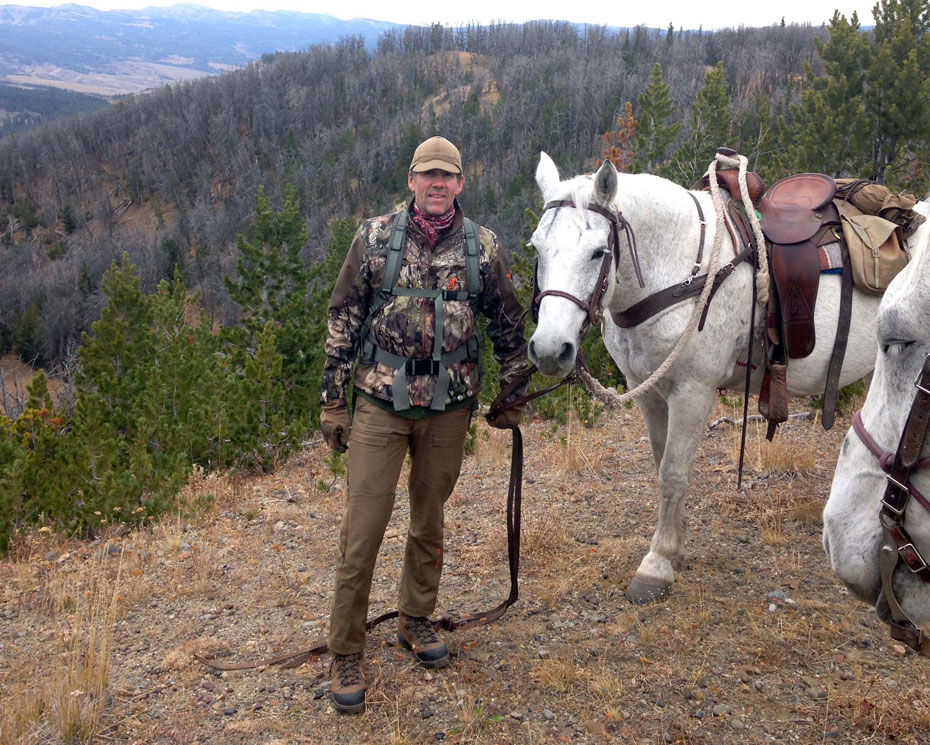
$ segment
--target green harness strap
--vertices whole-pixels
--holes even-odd
[[[442,352],[444,300],[477,302],[479,283],[479,247],[474,222],[464,217],[466,272],[466,286],[464,291],[396,287],[405,250],[408,211],[404,208],[395,220],[389,240],[389,250],[382,281],[361,331],[360,360],[363,364],[381,363],[395,370],[392,386],[392,394],[395,411],[401,411],[411,408],[407,388],[407,375],[437,375],[437,384],[429,409],[443,412],[450,384],[448,367],[463,360],[478,360],[478,341],[474,335],[456,349],[445,353]],[[403,357],[387,351],[368,339],[372,320],[392,296],[431,298],[434,303],[434,343],[431,357],[420,359]]]

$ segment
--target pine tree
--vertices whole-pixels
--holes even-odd
[[[675,153],[668,168],[662,174],[683,185],[689,186],[699,179],[715,156],[717,148],[728,144],[732,118],[729,109],[729,98],[727,92],[723,63],[719,62],[716,66],[706,72],[704,86],[698,93],[691,109],[691,135],[681,149]]]
[[[657,61],[651,71],[649,84],[636,100],[639,106],[638,125],[635,138],[635,157],[633,167],[634,172],[656,172],[667,163],[667,151],[677,135],[681,122],[666,123],[674,112],[674,106],[670,94],[670,87],[664,82],[662,67]]]
[[[897,181],[899,172],[908,170],[913,164],[915,146],[925,143],[930,136],[930,12],[930,0],[881,0],[874,8],[874,50],[868,70],[869,83],[865,97],[865,110],[874,127],[871,152],[871,177],[880,183]]]
[[[857,16],[854,12],[850,21],[837,11],[830,22],[830,35],[827,41],[815,39],[816,48],[825,65],[825,76],[814,77],[809,65],[805,66],[805,83],[801,91],[799,105],[791,107],[792,123],[781,130],[784,147],[783,165],[790,172],[823,172],[834,176],[863,174],[868,158],[871,127],[865,112],[864,101],[866,74],[872,52],[867,35],[861,33]]]
[[[926,182],[913,186],[913,178],[925,175],[930,119],[930,0],[881,0],[874,8],[875,27],[871,38],[860,30],[858,18],[854,12],[850,21],[837,12],[831,21],[829,39],[824,42],[814,40],[826,67],[824,77],[812,77],[809,69],[799,105],[792,109],[792,122],[784,127],[785,162],[791,169],[822,171],[831,175],[864,177],[892,185],[908,184],[917,191],[925,190]]]
[[[615,130],[605,133],[604,137],[606,144],[603,154],[604,160],[610,160],[618,171],[624,172],[629,170],[635,154],[634,147],[638,121],[632,116],[632,105],[628,100],[625,104],[624,113],[617,117]]]
[[[282,405],[292,419],[303,423],[303,431],[310,429],[309,415],[318,397],[320,379],[313,377],[312,358],[323,352],[318,337],[318,322],[308,310],[314,274],[305,265],[299,253],[307,241],[304,223],[293,189],[286,187],[284,206],[276,214],[270,207],[261,187],[256,194],[254,232],[251,241],[240,235],[237,244],[239,255],[237,262],[239,279],[224,278],[224,283],[232,299],[240,306],[240,325],[224,332],[230,355],[230,372],[241,377],[257,351],[259,338],[271,328],[276,352],[281,355],[281,376],[277,383],[283,392]]]

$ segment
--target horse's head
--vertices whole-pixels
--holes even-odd
[[[856,597],[877,607],[880,616],[887,621],[891,613],[882,589],[880,554],[886,545],[897,553],[879,518],[887,483],[886,474],[890,468],[917,391],[914,384],[930,349],[930,275],[921,267],[929,261],[927,248],[930,228],[925,224],[911,240],[913,260],[891,283],[881,303],[878,320],[879,351],[867,398],[860,415],[862,421],[847,433],[839,456],[828,502],[825,507],[823,541],[834,571]],[[917,624],[930,630],[930,582],[923,581],[900,562],[894,572],[894,592],[903,610]],[[916,496],[908,502],[902,526],[924,559],[930,561],[930,510]],[[910,482],[914,490],[930,499],[930,441],[924,440],[920,458],[927,459],[925,466],[912,474]]]
[[[531,239],[538,256],[533,303],[533,312],[538,314],[537,328],[529,343],[528,357],[544,375],[563,377],[573,369],[583,334],[589,322],[597,320],[612,260],[616,266],[617,236],[617,217],[611,207],[617,193],[618,181],[617,173],[611,162],[606,160],[594,176],[581,176],[561,182],[556,166],[546,153],[541,153],[535,178],[547,206]]]

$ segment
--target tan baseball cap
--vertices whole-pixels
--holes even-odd
[[[451,142],[440,136],[434,136],[421,143],[415,150],[409,169],[414,172],[422,172],[434,169],[440,169],[448,172],[462,174],[462,163],[459,151]]]

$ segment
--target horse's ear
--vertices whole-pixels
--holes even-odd
[[[539,163],[536,170],[536,181],[544,199],[547,199],[549,195],[560,182],[558,170],[554,162],[546,153],[541,151]]]
[[[618,184],[617,172],[612,162],[608,158],[601,166],[595,174],[595,197],[598,202],[603,205],[607,205],[613,202],[617,192]]]

